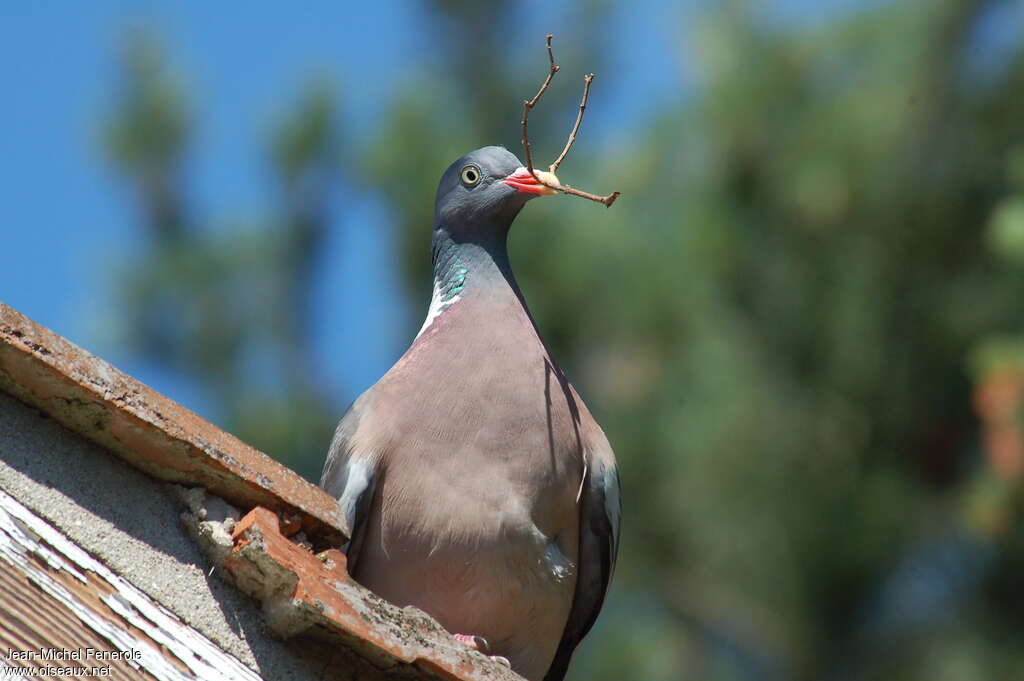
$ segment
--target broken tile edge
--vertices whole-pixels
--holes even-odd
[[[352,580],[348,574],[345,554],[334,548],[315,555],[281,534],[278,516],[272,510],[256,507],[234,524],[232,535],[233,548],[222,563],[222,569],[237,587],[263,603],[268,624],[282,639],[315,631],[335,638],[381,669],[410,664],[440,678],[455,681],[522,681],[514,672],[457,641],[430,616],[413,607],[400,608],[382,599]]]

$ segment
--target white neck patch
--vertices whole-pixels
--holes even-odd
[[[431,300],[425,321],[416,336],[416,338],[423,334],[442,313],[461,299],[461,293],[460,293],[443,301],[439,283],[435,281]]]

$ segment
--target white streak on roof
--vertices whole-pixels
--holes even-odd
[[[229,681],[260,681],[260,676],[198,632],[182,622],[172,613],[156,603],[146,594],[109,569],[6,493],[0,490],[0,559],[19,571],[51,597],[69,609],[80,622],[123,652],[137,651],[142,654],[139,660],[125,659],[132,667],[144,670],[161,681],[192,681],[196,679],[225,679]],[[34,560],[33,555],[43,559],[51,569],[63,571],[88,584],[85,573],[92,573],[109,585],[113,593],[101,597],[102,601],[115,613],[146,633],[150,640],[146,640],[117,625],[115,619],[98,612],[65,587]],[[191,673],[184,672],[169,659],[169,654],[178,659]],[[165,647],[167,652],[162,652],[152,643]]]

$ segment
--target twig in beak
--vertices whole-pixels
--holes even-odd
[[[601,196],[580,190],[564,184],[552,185],[541,181],[542,184],[563,193],[580,197],[604,204],[606,207],[610,207],[621,194],[621,191],[614,191],[605,196]]]
[[[565,158],[575,141],[588,100],[590,87],[595,74],[589,74],[584,77],[584,89],[577,117],[562,152],[549,167],[549,173],[557,182],[553,183],[539,176],[534,169],[530,143],[528,139],[528,114],[546,91],[559,67],[555,62],[552,46],[553,34],[547,34],[546,43],[550,66],[549,73],[535,96],[530,100],[524,100],[524,108],[521,122],[522,142],[524,148],[527,171],[541,184],[553,190],[598,202],[609,208],[621,194],[617,190],[603,197],[573,188],[558,181],[555,172]]]

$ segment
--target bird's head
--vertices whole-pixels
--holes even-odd
[[[534,178],[514,154],[502,147],[488,146],[468,153],[451,164],[441,178],[436,195],[434,227],[451,231],[507,229],[526,201],[533,197],[557,193]],[[536,171],[547,183],[557,183],[557,178],[551,173]]]

